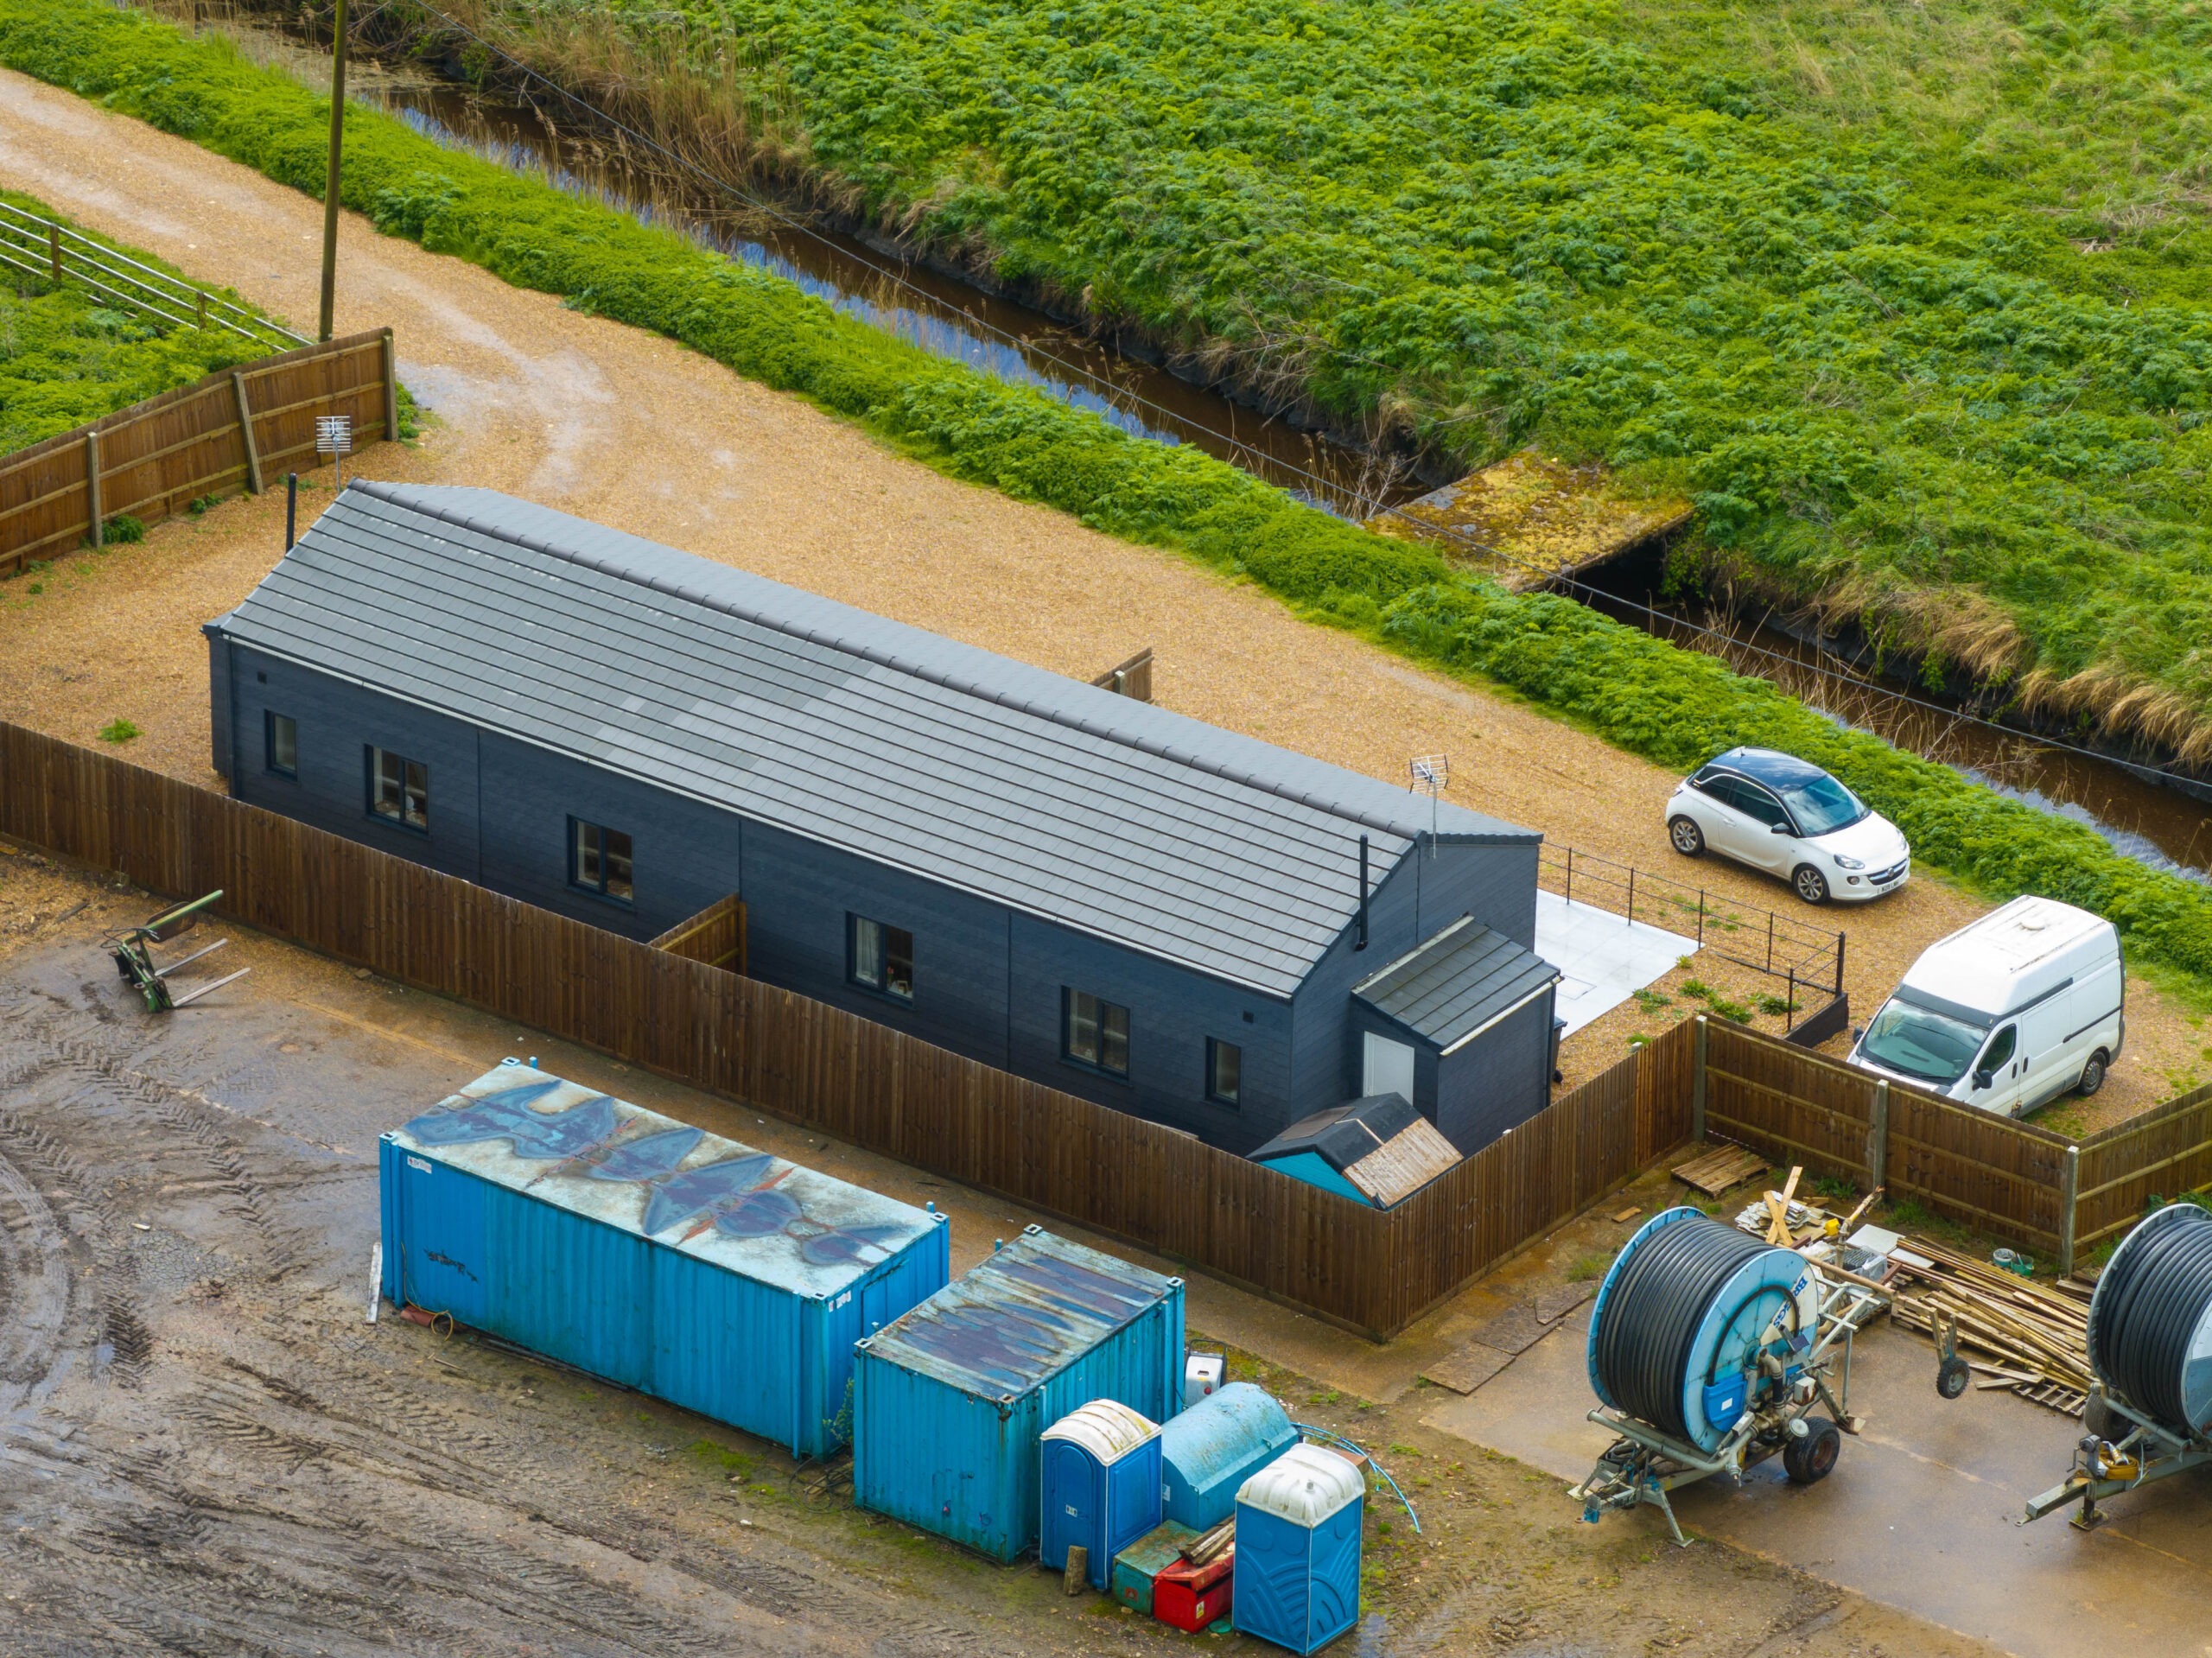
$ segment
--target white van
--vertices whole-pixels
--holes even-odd
[[[2053,899],[2023,896],[1928,948],[1855,1040],[1850,1063],[1991,1111],[2014,1116],[2073,1090],[2093,1095],[2120,1051],[2124,1034],[2124,971],[2118,934],[2109,921]]]

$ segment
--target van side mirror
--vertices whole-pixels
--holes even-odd
[[[1973,1076],[1973,1085],[1978,1089],[1986,1089],[1993,1085],[1993,1074],[1990,1070],[1977,1070]]]
[[[1770,826],[1770,833],[1777,835],[1787,835],[1789,832],[1789,826],[1785,823],[1776,823]]]
[[[1856,1043],[1863,1039],[1865,1032],[1865,1026],[1853,1026],[1851,1032],[1853,1042]]]

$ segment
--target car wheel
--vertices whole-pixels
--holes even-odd
[[[1802,1439],[1790,1438],[1783,1451],[1784,1470],[1790,1482],[1807,1486],[1822,1479],[1832,1471],[1840,1455],[1840,1434],[1835,1424],[1823,1418],[1809,1417],[1803,1419],[1808,1431]]]
[[[1967,1361],[1955,1356],[1940,1362],[1937,1377],[1937,1391],[1942,1398],[1950,1401],[1961,1397],[1967,1389],[1971,1379],[1971,1371]]]
[[[2077,1093],[2084,1098],[2095,1094],[2101,1088],[2105,1079],[2109,1062],[2106,1054],[2101,1050],[2092,1055],[2086,1064],[2077,1085]]]
[[[1682,855],[1693,857],[1701,855],[1706,849],[1705,839],[1698,824],[1688,816],[1678,815],[1670,819],[1669,824],[1669,838],[1675,850]]]
[[[1816,905],[1826,904],[1831,896],[1828,886],[1821,873],[1809,864],[1797,867],[1792,877],[1792,885],[1798,896],[1807,903]]]

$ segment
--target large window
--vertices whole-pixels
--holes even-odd
[[[913,1000],[913,937],[911,931],[856,915],[850,918],[850,977],[855,983],[904,1001]]]
[[[264,716],[264,768],[273,774],[296,778],[297,771],[297,748],[296,725],[294,717],[267,710]]]
[[[1128,1008],[1071,988],[1064,988],[1064,1056],[1069,1060],[1115,1077],[1127,1077],[1129,1067],[1129,1013]]]
[[[1214,1103],[1235,1108],[1240,1104],[1242,1051],[1241,1046],[1215,1039],[1208,1039],[1206,1056],[1206,1098]]]
[[[571,882],[575,886],[619,901],[632,901],[632,844],[630,834],[571,817],[570,827]]]
[[[409,828],[428,831],[428,765],[386,750],[372,746],[367,749],[370,809],[372,814]]]

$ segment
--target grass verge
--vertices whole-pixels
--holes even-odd
[[[1842,728],[1773,688],[1554,596],[1512,594],[1452,569],[1427,548],[1378,537],[1294,504],[1274,488],[1192,449],[1149,444],[1033,391],[991,380],[843,318],[790,283],[528,178],[442,149],[396,121],[357,110],[349,114],[345,199],[386,232],[475,262],[517,285],[561,295],[569,305],[659,333],[871,430],[942,472],[1066,511],[1098,530],[1182,552],[1217,569],[1251,580],[1316,620],[1357,632],[1420,663],[1510,689],[1629,751],[1684,771],[1737,742],[1783,747],[1834,771],[1906,830],[1919,861],[1998,897],[2037,892],[2101,912],[2121,926],[2133,951],[2212,986],[2212,889],[2130,861],[2087,828],[2033,811],[1872,737]],[[219,36],[193,41],[165,24],[91,0],[0,0],[0,61],[175,133],[319,197],[324,167],[328,105],[282,73],[248,64]]]

